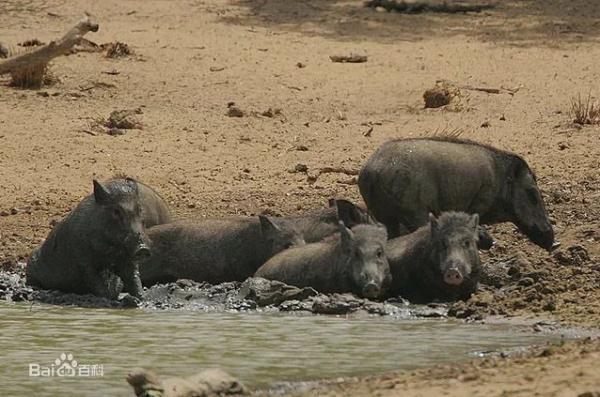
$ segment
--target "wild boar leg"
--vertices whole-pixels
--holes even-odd
[[[122,286],[118,277],[106,268],[101,268],[99,269],[89,265],[84,273],[84,280],[91,292],[95,295],[110,299],[114,299],[118,298],[118,295]]]
[[[123,288],[124,292],[127,292],[133,296],[138,298],[142,298],[142,294],[143,290],[139,270],[139,266],[136,262],[131,262],[121,269],[119,275],[123,282]]]

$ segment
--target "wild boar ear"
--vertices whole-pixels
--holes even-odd
[[[125,180],[128,185],[137,193],[138,191],[138,184],[136,180],[132,178],[128,177],[126,177]]]
[[[267,238],[281,232],[281,229],[270,217],[262,215],[259,215],[259,218],[261,226],[261,233],[262,231],[264,237]]]
[[[94,179],[93,181],[94,191],[94,198],[97,204],[107,204],[111,202],[111,196],[109,191],[101,183]]]
[[[480,226],[476,229],[477,235],[477,248],[480,250],[489,250],[493,247],[495,243],[494,238],[490,235],[486,229]]]
[[[338,221],[338,226],[339,232],[340,230],[342,245],[347,246],[351,245],[354,239],[354,235],[352,231],[347,227],[345,225],[343,221]]]
[[[347,227],[352,227],[358,224],[366,223],[370,223],[369,218],[364,212],[348,200],[339,199],[334,202],[335,208],[336,206],[338,220],[343,221]]]
[[[431,230],[435,232],[438,228],[439,224],[438,220],[433,213],[429,213],[429,221],[431,226]]]
[[[479,216],[476,212],[476,214],[471,215],[470,219],[468,223],[469,227],[470,227],[474,230],[476,230],[478,229],[479,221]]]

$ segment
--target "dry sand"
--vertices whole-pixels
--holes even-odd
[[[98,53],[80,53],[55,59],[49,68],[60,82],[37,91],[10,88],[6,77],[0,81],[0,262],[5,269],[15,268],[46,235],[54,221],[63,217],[91,188],[91,178],[104,179],[123,172],[152,185],[169,201],[178,217],[258,213],[267,209],[276,214],[296,213],[325,205],[330,196],[360,199],[353,173],[318,173],[324,166],[356,171],[377,146],[388,139],[457,130],[465,137],[522,154],[535,171],[562,248],[552,255],[532,245],[509,224],[491,228],[499,243],[485,258],[493,263],[508,261],[520,274],[499,280],[496,288],[486,288],[469,302],[455,305],[456,316],[483,316],[490,314],[541,316],[571,324],[599,327],[600,317],[600,127],[574,125],[569,112],[571,96],[600,95],[598,60],[600,56],[600,3],[592,0],[526,1],[500,1],[496,9],[479,14],[440,14],[402,15],[363,8],[361,1],[237,1],[233,0],[157,1],[7,1],[0,2],[0,41],[11,46],[33,37],[46,42],[62,34],[87,10],[97,17],[101,31],[85,36],[97,43],[120,41],[128,44],[135,54],[115,60]],[[511,361],[468,382],[431,380],[428,374],[389,389],[384,377],[340,386],[342,395],[470,395],[533,394],[561,396],[600,390],[598,345],[592,343],[582,357],[577,344],[542,360],[541,370],[524,371],[522,365],[538,366],[537,358]],[[442,78],[465,86],[507,88],[497,95],[462,88],[460,97],[446,108],[423,109],[422,94]],[[96,119],[107,118],[113,110],[141,108],[141,127],[115,136],[93,127]],[[366,63],[332,63],[330,55],[367,54]],[[227,116],[230,101],[243,113],[243,117]],[[519,393],[515,376],[526,379]],[[564,383],[558,373],[570,378]]]

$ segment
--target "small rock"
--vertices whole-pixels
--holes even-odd
[[[490,122],[488,121],[486,121],[482,123],[481,126],[483,128],[487,128],[491,126]]]
[[[423,96],[425,104],[425,108],[438,108],[447,105],[451,102],[453,98],[460,95],[460,90],[456,87],[446,83],[439,83],[433,88],[429,89],[424,92]]]
[[[357,310],[362,305],[363,301],[350,294],[334,294],[330,295],[319,295],[313,299],[312,312],[316,314],[346,314]]]
[[[362,55],[351,53],[347,55],[331,55],[330,58],[332,62],[345,63],[362,63],[367,62],[368,58],[366,55]]]
[[[124,308],[136,308],[140,305],[141,300],[129,294],[125,294],[119,301]]]
[[[574,245],[567,248],[566,251],[560,250],[555,251],[553,255],[554,258],[559,264],[567,266],[581,266],[590,260],[589,254],[586,249],[586,248],[580,245]]]
[[[231,102],[229,103],[228,104],[228,109],[226,115],[230,117],[242,117],[244,116],[244,112],[232,102]]]
[[[265,111],[261,113],[262,116],[272,118],[276,116],[276,115],[280,115],[282,111],[278,108],[272,109],[274,108],[270,108]]]
[[[133,54],[133,52],[126,43],[119,42],[106,43],[99,46],[106,51],[105,57],[110,58],[114,58],[125,57]]]
[[[301,62],[299,62],[295,65],[299,68],[305,68],[306,66],[307,65]]]
[[[459,318],[467,318],[473,316],[476,312],[463,301],[458,301],[453,303],[450,307],[448,311],[448,316]]]
[[[8,58],[8,57],[10,53],[9,49],[4,45],[5,44],[0,43],[0,58]]]
[[[313,296],[317,295],[317,291],[309,287],[301,288],[291,286],[281,282],[273,280],[269,280],[258,277],[251,277],[242,283],[238,297],[239,299],[243,300],[247,299],[255,301],[258,306],[280,305],[283,301],[292,300],[301,301]]]
[[[137,108],[133,109],[117,110],[111,112],[108,119],[104,122],[104,126],[109,129],[109,135],[121,135],[125,132],[121,131],[110,131],[111,130],[136,129],[142,129],[143,125],[138,121],[136,120],[135,116],[143,113],[142,108]]]
[[[304,173],[308,172],[308,166],[305,164],[299,163],[295,165],[294,170],[295,172]]]

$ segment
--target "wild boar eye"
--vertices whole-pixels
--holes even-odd
[[[463,247],[466,248],[470,248],[471,244],[471,241],[469,240],[464,240],[463,243]]]
[[[382,258],[383,254],[383,251],[380,249],[378,249],[376,253],[377,258],[380,258],[378,259]]]

